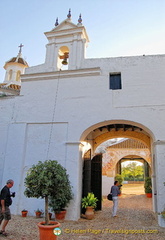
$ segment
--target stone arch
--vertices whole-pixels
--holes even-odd
[[[115,138],[125,138],[132,139],[136,140],[140,142],[149,150],[150,156],[150,166],[153,166],[152,161],[152,157],[154,153],[152,151],[152,143],[153,143],[155,139],[154,135],[150,129],[149,129],[145,126],[139,123],[130,121],[122,120],[112,120],[108,121],[100,122],[87,128],[82,134],[80,138],[80,142],[85,142],[92,147],[90,148],[91,154],[91,159],[96,155],[95,151],[98,146],[102,143],[108,140]],[[108,169],[109,171],[107,175],[102,175],[102,186],[108,186],[113,183],[114,179],[114,167],[112,170]],[[119,154],[120,156],[115,156],[117,157],[112,160],[115,162],[111,162],[108,164],[116,166],[116,163],[123,157],[121,156],[126,156],[128,154]],[[101,190],[103,195],[106,195],[109,190],[107,187]],[[153,174],[154,174],[153,169],[151,169],[152,173]],[[146,157],[145,161],[148,162],[147,159]],[[153,192],[154,190],[154,184],[153,186]],[[155,204],[155,201],[152,203]],[[142,157],[145,158],[145,156]]]
[[[140,123],[135,122],[128,120],[106,120],[108,121],[99,122],[92,125],[86,128],[82,133],[80,137],[80,141],[85,141],[91,133],[97,129],[99,129],[101,127],[106,126],[110,124],[128,124],[139,127],[139,128],[144,129],[142,130],[146,133],[145,134],[151,138],[154,143],[155,139],[154,135],[151,130],[144,125]]]
[[[102,143],[110,139],[115,138],[121,138],[119,137],[127,138],[131,138],[133,139],[142,141],[150,150],[150,137],[144,134],[145,133],[131,131],[127,131],[125,132],[121,130],[117,131],[113,131],[104,133],[95,138],[94,149],[94,150]]]
[[[102,175],[114,177],[115,175],[115,169],[118,162],[123,158],[130,155],[131,153],[132,152],[127,153],[127,152],[123,150],[118,151],[111,149],[111,151],[109,152],[107,151],[103,157],[102,171]],[[151,159],[149,155],[149,154],[144,155],[143,153],[140,153],[140,150],[137,150],[136,154],[134,151],[134,156],[140,157],[141,158],[145,160],[149,165],[151,168]],[[108,159],[108,161],[105,160]]]

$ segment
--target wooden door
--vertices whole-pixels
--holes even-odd
[[[97,206],[96,210],[101,210],[102,208],[102,154],[98,154],[100,155],[97,155],[92,159],[91,164],[91,192],[95,193],[94,194],[98,199]]]
[[[83,174],[83,184],[82,197],[87,196],[88,192],[91,192],[91,150],[88,150],[86,154],[85,152],[84,159]]]

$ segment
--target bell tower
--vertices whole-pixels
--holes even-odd
[[[24,74],[25,68],[29,67],[28,66],[28,63],[23,59],[22,54],[22,49],[23,45],[21,43],[19,47],[20,48],[18,53],[17,57],[14,57],[10,59],[10,60],[5,63],[4,68],[6,71],[6,73],[4,83],[8,84],[7,85],[13,84],[20,85],[21,87],[21,82],[20,75],[23,74]]]
[[[80,14],[77,25],[72,23],[71,20],[71,11],[69,10],[67,17],[68,18],[59,24],[58,22],[58,18],[56,19],[55,28],[48,32],[44,32],[48,40],[48,44],[46,46],[46,57],[45,62],[47,70],[49,71],[68,70],[72,70],[81,68],[81,64],[83,60],[85,57],[85,50],[89,41],[85,28],[82,24],[82,19]]]

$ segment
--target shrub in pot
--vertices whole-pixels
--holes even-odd
[[[52,211],[54,211],[56,219],[59,220],[64,220],[66,212],[66,208],[68,205],[70,201],[73,197],[73,196],[69,179],[67,175],[63,177],[63,185],[60,187],[58,196],[54,196],[49,198],[49,205]]]
[[[118,181],[119,182],[119,186],[118,186],[121,193],[122,188],[121,190],[123,179],[122,175],[118,174],[115,176],[115,181]],[[119,197],[121,194],[120,192],[120,194]]]
[[[158,213],[159,216],[160,214],[165,221],[165,207],[162,212]]]
[[[122,185],[123,179],[122,175],[118,174],[116,174],[115,178],[116,179],[114,180],[119,182],[119,185]]]
[[[53,160],[47,160],[44,162],[39,161],[38,164],[32,166],[27,173],[27,175],[25,179],[25,186],[26,188],[24,193],[27,197],[31,198],[32,197],[45,199],[45,221],[38,224],[38,225],[40,232],[40,240],[53,240],[58,238],[54,235],[53,230],[55,227],[59,227],[60,225],[58,222],[54,221],[49,221],[49,211],[48,213],[49,205],[49,198],[51,197],[56,198],[60,198],[59,197],[61,193],[61,189],[64,185],[63,179],[65,179],[67,175],[66,170],[65,168],[60,165],[57,161]],[[49,232],[47,232],[47,229],[49,229]]]
[[[26,209],[24,209],[20,212],[22,213],[22,217],[26,217],[28,212]]]
[[[161,216],[165,219],[165,209],[161,212]]]
[[[147,177],[146,176],[144,185],[146,196],[150,198],[152,197],[152,184],[151,177]]]
[[[97,200],[97,196],[96,198],[93,193],[88,193],[88,195],[86,197],[82,198],[82,208],[85,208],[86,210],[85,215],[88,220],[89,220],[93,219],[94,215],[94,209],[96,208],[98,199]]]
[[[44,213],[43,210],[38,208],[39,209],[35,210],[36,218],[40,218],[43,214]]]

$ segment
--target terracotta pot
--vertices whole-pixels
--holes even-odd
[[[36,214],[36,218],[40,218],[42,214],[42,212],[35,212]]]
[[[152,198],[152,193],[146,193],[147,198]]]
[[[85,215],[88,220],[90,220],[94,218],[94,211],[93,207],[88,206],[86,209]]]
[[[29,211],[22,211],[22,217],[26,217],[28,212]]]
[[[55,216],[57,220],[64,220],[65,219],[66,211],[67,210],[63,210],[59,212],[55,212]]]
[[[49,220],[51,220],[52,214],[53,213],[49,213]]]
[[[54,230],[55,228],[59,228],[60,225],[61,224],[55,221],[51,221],[50,224],[51,225],[45,225],[44,226],[45,222],[41,222],[37,224],[39,228],[39,230],[40,240],[54,240],[58,239],[58,236],[54,234]]]
[[[165,217],[165,213],[161,213],[161,215],[164,219]]]

